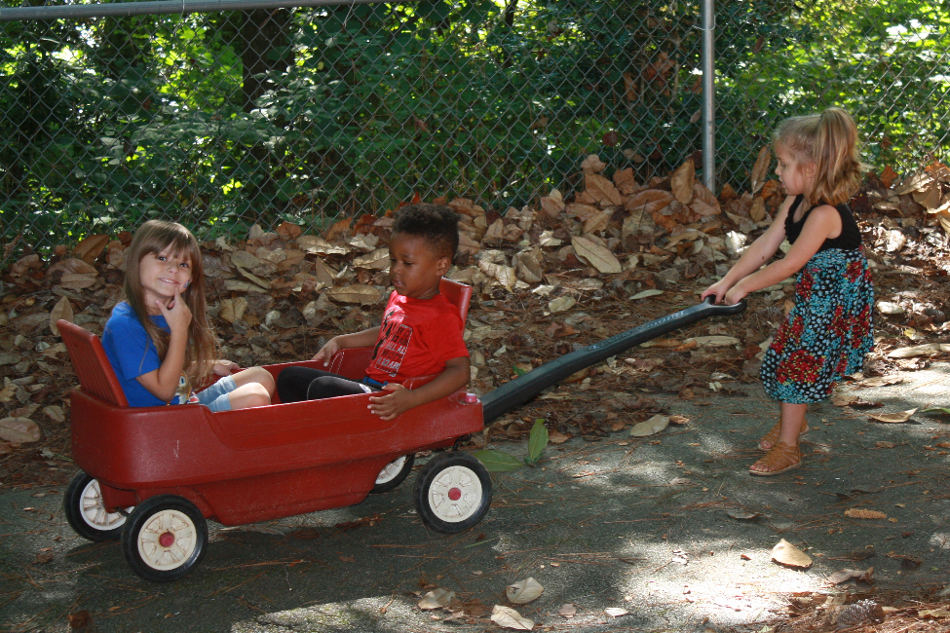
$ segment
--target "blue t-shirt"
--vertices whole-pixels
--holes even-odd
[[[155,396],[139,383],[136,378],[161,368],[161,361],[154,343],[128,302],[121,302],[115,306],[103,332],[102,341],[105,352],[131,407],[161,406],[167,403]],[[163,315],[149,316],[158,327],[171,332]],[[173,402],[179,402],[177,394]]]

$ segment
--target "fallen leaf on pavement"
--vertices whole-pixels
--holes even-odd
[[[835,585],[841,584],[849,580],[854,579],[858,582],[869,584],[873,584],[873,567],[866,570],[852,570],[848,569],[836,572],[828,578],[828,583]]]
[[[864,387],[878,387],[898,384],[904,382],[904,378],[901,376],[891,375],[893,376],[880,376],[863,379],[855,383],[855,386]]]
[[[425,610],[432,610],[445,607],[455,596],[455,592],[439,587],[425,594],[418,604],[419,608]]]
[[[762,515],[758,512],[752,512],[741,510],[729,510],[727,512],[728,516],[737,520],[750,520]]]
[[[875,414],[867,414],[867,417],[872,420],[884,423],[903,423],[910,419],[916,412],[917,408],[906,411],[893,413]]]
[[[950,352],[950,344],[944,343],[934,343],[922,345],[895,349],[888,353],[887,357],[892,358],[909,358],[923,356],[928,356],[943,352]]]
[[[850,508],[843,513],[849,518],[862,519],[886,519],[887,515],[882,512],[871,510],[854,508]]]
[[[506,587],[506,594],[509,601],[514,604],[524,604],[532,601],[536,599],[543,593],[544,589],[542,585],[532,577],[526,579],[512,584]]]
[[[831,400],[833,405],[838,406],[863,407],[871,407],[875,408],[884,406],[883,403],[877,402],[871,402],[860,399],[859,397],[847,394],[835,394]]]
[[[670,419],[668,416],[656,415],[644,422],[639,423],[632,428],[630,432],[630,436],[643,437],[655,434],[663,430],[669,425]]]
[[[782,538],[773,548],[771,552],[771,559],[776,562],[793,567],[804,568],[809,568],[812,564],[812,559],[802,551]]]
[[[496,624],[504,628],[516,630],[532,630],[534,626],[534,621],[521,615],[512,608],[498,605],[495,605],[492,611],[491,620]]]

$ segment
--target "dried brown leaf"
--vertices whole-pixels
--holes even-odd
[[[868,418],[875,421],[885,423],[902,423],[907,421],[914,415],[917,410],[917,408],[905,411],[893,413],[875,414],[867,414]]]
[[[91,287],[97,280],[97,274],[93,273],[66,273],[61,276],[60,285],[64,288],[72,290],[80,290]]]
[[[49,320],[50,329],[54,336],[59,336],[59,331],[56,322],[61,319],[72,322],[73,318],[73,310],[68,298],[64,296],[56,303],[50,313]]]
[[[664,208],[670,204],[673,200],[673,196],[670,192],[656,189],[648,189],[637,194],[628,199],[624,204],[625,209],[632,213],[638,210],[643,210],[651,214]]]
[[[535,624],[534,621],[521,615],[515,610],[509,607],[495,605],[492,610],[491,621],[501,627],[516,630],[525,630],[529,631],[533,629]]]
[[[544,587],[532,577],[516,582],[506,587],[506,595],[509,601],[513,604],[526,604],[538,598],[544,592]]]
[[[766,145],[760,149],[757,159],[753,167],[751,175],[751,193],[756,194],[762,187],[767,177],[768,169],[770,165],[772,157],[769,146]]]
[[[628,169],[619,170],[614,173],[613,180],[614,184],[621,194],[629,195],[635,191],[639,186],[635,179],[634,173],[632,168],[626,168]]]
[[[623,199],[620,193],[614,185],[604,176],[594,173],[587,173],[585,176],[585,187],[587,192],[601,207],[612,206],[619,206],[623,204]]]
[[[903,383],[904,377],[897,375],[893,375],[891,376],[882,376],[863,379],[855,383],[856,386],[865,387],[879,387]]]
[[[389,248],[379,248],[366,255],[354,258],[352,263],[355,268],[360,268],[383,271],[388,269],[390,264],[389,257]]]
[[[425,594],[418,604],[419,608],[423,610],[432,610],[445,607],[455,596],[455,592],[439,587]]]
[[[846,517],[857,519],[885,519],[888,517],[885,513],[877,511],[857,508],[849,508],[844,513]]]
[[[550,218],[556,218],[564,209],[564,200],[559,196],[556,198],[549,196],[545,196],[541,198],[541,211]]]
[[[832,585],[838,585],[852,579],[867,584],[873,584],[873,567],[866,570],[855,570],[847,569],[833,573],[832,575],[828,577],[827,582]]]
[[[633,426],[630,431],[630,435],[636,437],[643,437],[655,434],[667,428],[670,422],[670,417],[662,415],[655,415],[649,419]]]
[[[89,264],[93,264],[105,248],[109,242],[109,237],[100,233],[95,235],[90,235],[81,240],[73,250],[74,256]]]
[[[595,243],[589,239],[579,236],[572,236],[572,244],[576,255],[581,259],[595,268],[601,273],[606,274],[614,274],[622,272],[622,268],[620,263],[614,255],[607,248]]]
[[[16,417],[7,417],[0,420],[0,439],[13,442],[22,443],[28,443],[38,441],[42,435],[39,426],[34,422],[26,418]]]
[[[934,354],[941,353],[950,352],[950,344],[944,343],[933,343],[896,349],[887,354],[888,358],[909,358],[923,356],[930,356]]]
[[[771,555],[773,561],[786,565],[799,568],[809,568],[812,564],[812,559],[802,551],[782,538],[773,548]]]
[[[673,196],[682,204],[687,205],[693,200],[693,190],[695,179],[695,164],[692,159],[687,159],[684,163],[673,172],[670,183]]]
[[[330,288],[325,291],[326,296],[334,301],[347,304],[352,304],[367,305],[377,303],[381,298],[381,294],[375,287],[361,284],[353,284],[336,288]]]
[[[606,164],[596,155],[592,154],[587,156],[581,164],[581,168],[584,173],[592,173],[597,174],[604,170]]]

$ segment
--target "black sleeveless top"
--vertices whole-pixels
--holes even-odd
[[[839,214],[842,224],[842,229],[839,237],[826,239],[817,252],[831,249],[856,250],[862,246],[862,239],[857,224],[847,203],[843,203],[835,207]],[[807,210],[798,222],[793,221],[794,213],[804,200],[804,194],[798,194],[789,209],[785,222],[785,230],[788,241],[793,244],[800,235],[803,227],[812,209]]]

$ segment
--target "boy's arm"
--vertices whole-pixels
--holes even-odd
[[[343,349],[359,347],[369,347],[373,346],[378,338],[380,327],[376,326],[359,332],[336,336],[330,339],[317,353],[311,360],[321,360],[325,365],[329,365],[334,355],[338,352]]]
[[[445,369],[430,382],[416,389],[410,390],[398,384],[386,384],[381,395],[370,396],[369,410],[386,421],[394,419],[404,412],[410,409],[444,397],[466,386],[470,378],[470,360],[467,355],[447,360]]]

